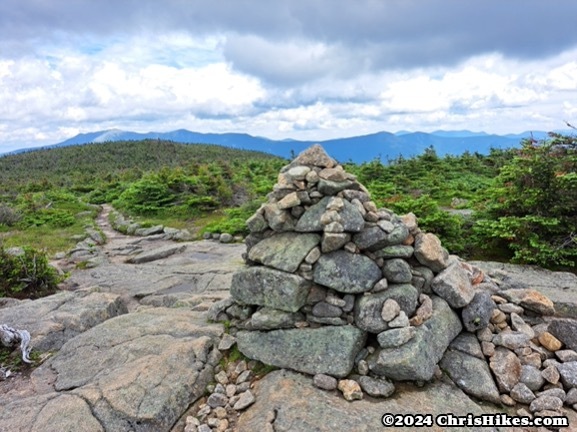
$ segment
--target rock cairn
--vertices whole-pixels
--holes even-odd
[[[302,153],[281,171],[268,200],[247,222],[250,231],[245,258],[248,266],[234,274],[231,287],[232,298],[218,304],[210,311],[214,319],[231,321],[239,349],[246,356],[264,363],[313,375],[315,386],[329,390],[339,389],[347,400],[362,398],[364,394],[376,397],[389,397],[394,391],[394,381],[426,382],[445,373],[466,393],[480,399],[511,406],[519,403],[518,412],[524,415],[560,415],[564,406],[577,409],[577,353],[568,341],[572,332],[549,329],[548,317],[555,315],[554,304],[546,297],[530,288],[503,290],[479,269],[449,254],[435,235],[420,231],[414,214],[399,216],[387,209],[377,208],[366,188],[326,153],[318,144]]]

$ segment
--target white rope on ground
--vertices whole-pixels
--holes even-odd
[[[29,347],[31,337],[29,332],[25,330],[18,330],[8,326],[4,324],[0,324],[0,340],[4,346],[9,347],[16,347],[19,343],[23,362],[30,364],[32,362],[29,357],[31,347]]]

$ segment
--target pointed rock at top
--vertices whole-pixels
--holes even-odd
[[[293,160],[289,166],[305,165],[326,168],[332,168],[336,166],[337,162],[327,154],[323,148],[320,144],[315,144],[302,152]]]

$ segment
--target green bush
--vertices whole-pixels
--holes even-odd
[[[26,214],[22,219],[19,225],[25,228],[36,226],[41,226],[46,225],[55,228],[65,228],[74,225],[75,221],[75,217],[67,211],[49,208],[47,209],[42,209]]]
[[[157,213],[162,210],[175,199],[175,195],[172,193],[167,185],[158,181],[154,177],[149,177],[140,180],[130,185],[119,197],[115,202],[117,206],[141,215],[148,215]]]
[[[525,140],[513,160],[503,167],[492,188],[487,191],[481,215],[474,228],[479,244],[487,249],[494,248],[508,250],[514,262],[536,264],[547,267],[562,267],[573,268],[577,267],[577,199],[577,137],[551,133],[549,139],[542,141]]]
[[[404,197],[398,201],[390,203],[390,208],[399,214],[404,214],[412,211],[417,217],[419,226],[423,231],[434,233],[440,238],[443,244],[451,253],[466,254],[470,248],[469,240],[464,230],[465,220],[462,216],[451,214],[439,208],[436,201],[427,195],[423,195],[417,198]]]
[[[57,288],[57,284],[62,280],[56,270],[48,264],[48,259],[44,253],[29,247],[25,247],[21,255],[8,253],[4,248],[0,247],[0,297],[7,297],[28,298],[35,299],[53,293]]]

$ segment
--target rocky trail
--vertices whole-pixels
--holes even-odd
[[[214,241],[174,242],[161,233],[142,237],[124,235],[112,229],[108,221],[109,207],[104,205],[96,223],[107,239],[101,244],[91,244],[56,261],[57,267],[72,268],[79,262],[90,261],[88,268],[74,269],[58,294],[32,301],[6,301],[0,304],[0,322],[31,333],[33,350],[40,353],[41,364],[0,382],[0,432],[35,431],[188,431],[368,431],[385,429],[380,420],[385,413],[477,415],[506,412],[514,416],[517,408],[483,402],[468,396],[445,376],[419,386],[408,383],[398,383],[394,395],[386,399],[376,399],[366,395],[362,400],[346,401],[338,390],[326,391],[315,386],[310,376],[280,368],[256,381],[246,362],[236,362],[224,368],[219,364],[223,353],[234,341],[225,331],[224,325],[208,321],[211,306],[228,298],[233,273],[243,267],[244,244],[224,244]],[[518,288],[533,284],[549,296],[562,316],[575,318],[577,309],[577,276],[566,273],[555,273],[527,267],[502,265],[497,263],[475,263],[505,287]],[[508,427],[465,428],[432,426],[421,430],[537,430]],[[577,417],[572,409],[566,411],[572,426],[563,430],[577,430]],[[390,427],[386,430],[411,430],[403,427]]]

